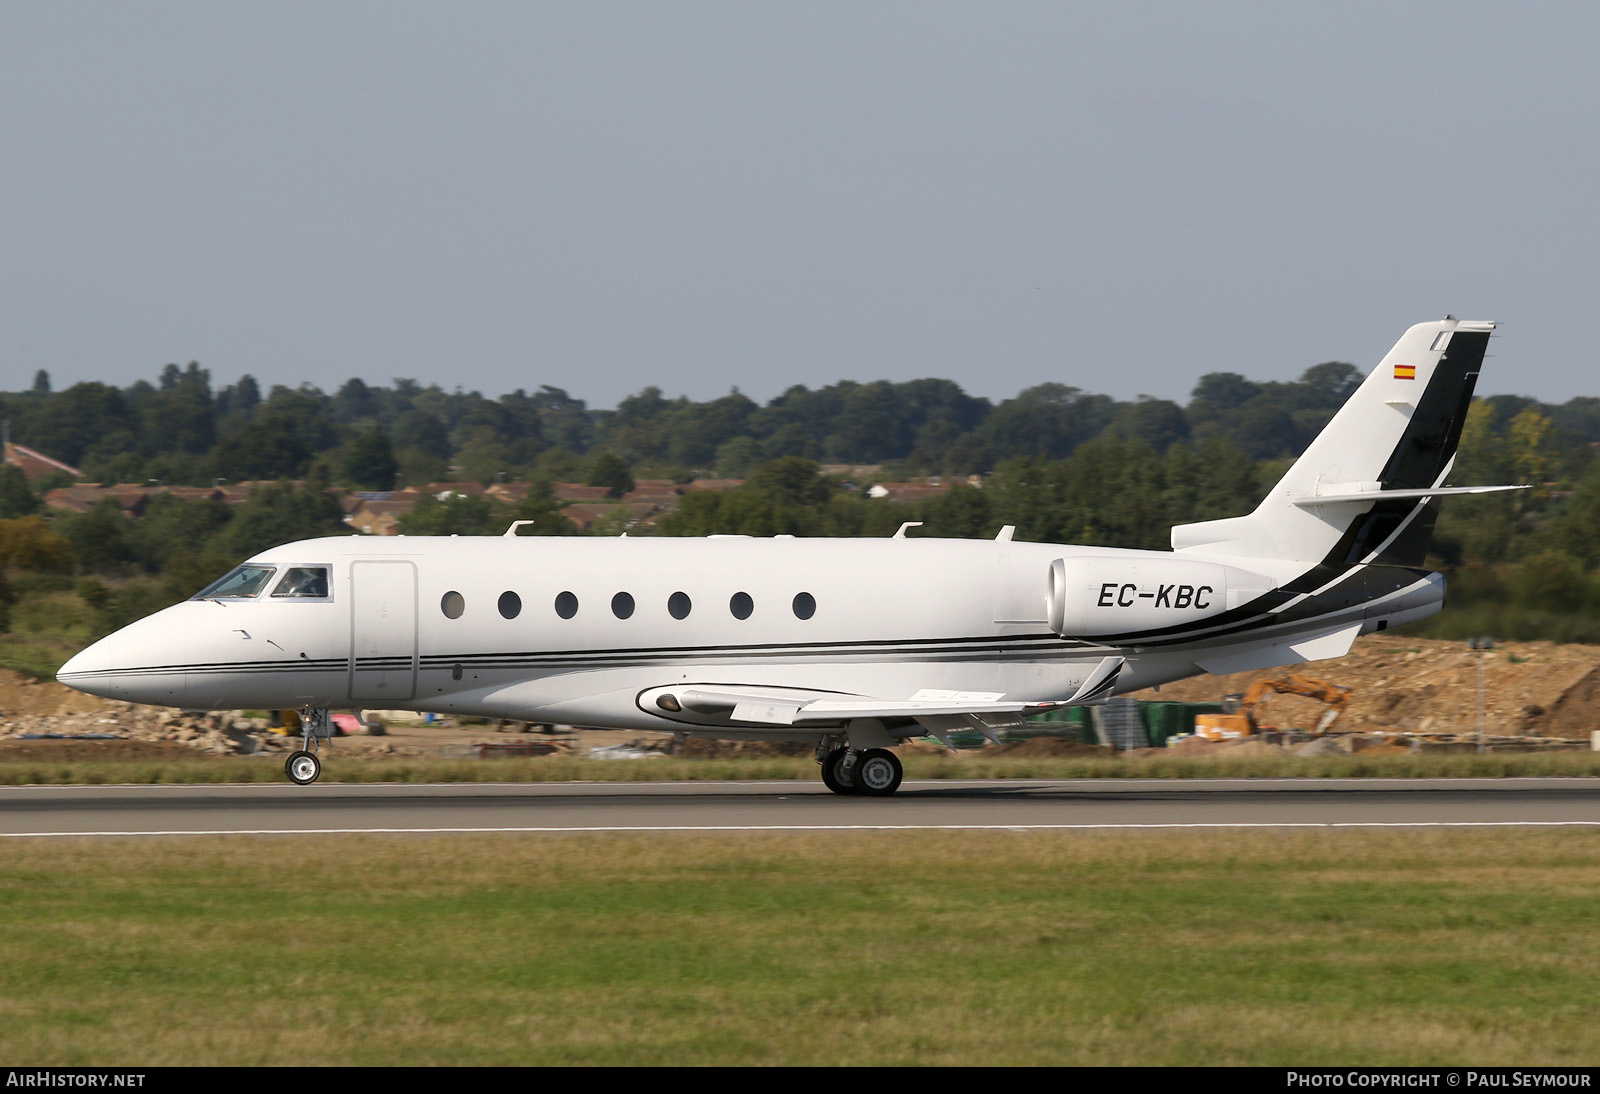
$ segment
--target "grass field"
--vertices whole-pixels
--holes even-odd
[[[1124,757],[1117,755],[1061,756],[1015,756],[983,752],[908,755],[904,760],[907,779],[1138,778],[1600,776],[1600,752],[1298,756],[1238,755]],[[614,761],[575,756],[473,760],[340,758],[336,745],[324,753],[323,782],[494,782],[818,780],[818,765],[807,757],[788,757]],[[282,782],[284,754],[221,758],[197,754],[191,759],[150,761],[0,760],[0,785],[47,784]]]
[[[35,575],[25,583],[19,598],[10,611],[9,629],[0,636],[0,667],[10,668],[38,679],[52,679],[61,665],[99,635],[94,630],[94,611],[69,588],[56,587],[71,583],[52,574],[43,578]]]
[[[1562,830],[1477,832],[860,834],[854,835],[259,838],[0,842],[1,1059],[14,1064],[1594,1064],[1600,966],[1600,832]]]

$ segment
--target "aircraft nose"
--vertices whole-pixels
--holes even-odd
[[[108,662],[102,640],[93,643],[72,657],[58,669],[57,678],[60,682],[71,685],[71,677],[84,676],[106,667]]]
[[[56,675],[57,681],[80,691],[105,698],[148,704],[182,706],[186,697],[185,675],[181,667],[150,664],[153,651],[147,635],[131,634],[142,626],[136,623],[99,640],[78,653],[61,666]]]
[[[105,671],[111,666],[105,638],[93,643],[72,657],[57,670],[56,677],[57,681],[70,687],[93,694],[104,695],[96,686],[97,678],[107,675]]]

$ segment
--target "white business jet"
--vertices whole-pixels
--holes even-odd
[[[1445,487],[1493,323],[1447,319],[1411,327],[1252,514],[1173,527],[1170,552],[1013,542],[1009,526],[992,541],[916,539],[902,530],[891,539],[614,538],[477,537],[333,537],[294,542],[262,552],[196,595],[98,641],[63,665],[58,680],[94,695],[188,709],[299,708],[305,740],[285,768],[297,784],[315,781],[330,708],[404,709],[722,738],[815,742],[825,784],[839,794],[891,795],[903,776],[892,746],[907,738],[975,729],[990,735],[1026,716],[1196,675],[1254,670],[1343,655],[1357,636],[1425,617],[1441,609],[1446,582],[1422,567],[1440,496],[1516,487]]]

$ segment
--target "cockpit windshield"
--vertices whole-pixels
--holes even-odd
[[[290,566],[284,576],[270,594],[272,598],[283,598],[290,597],[308,599],[320,599],[329,597],[328,567],[324,566]]]
[[[197,600],[224,598],[254,598],[267,586],[277,567],[257,564],[246,564],[238,567],[191,598]]]

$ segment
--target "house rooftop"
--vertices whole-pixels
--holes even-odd
[[[52,472],[63,472],[77,478],[83,478],[83,473],[77,468],[33,449],[7,440],[4,445],[4,456],[5,462],[19,468],[25,476],[30,481]]]

